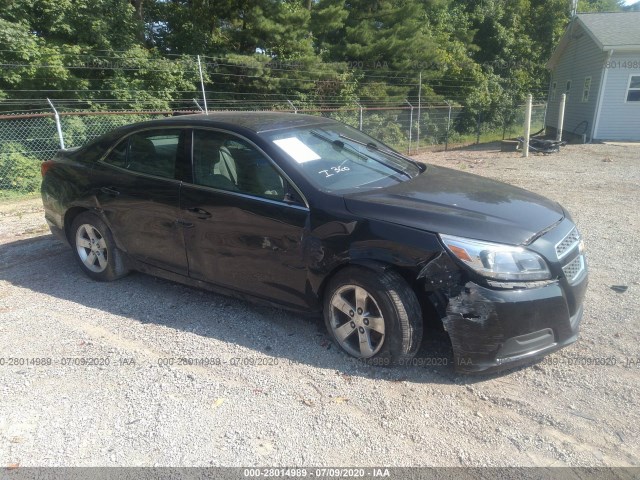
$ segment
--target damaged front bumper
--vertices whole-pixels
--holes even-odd
[[[547,259],[553,280],[532,282],[497,282],[472,275],[444,251],[424,267],[418,278],[424,278],[427,295],[435,295],[435,304],[452,344],[456,370],[466,373],[495,371],[527,363],[577,341],[583,310],[583,303],[588,281],[587,264],[580,237],[572,221],[568,218],[526,247]]]
[[[536,288],[517,290],[496,290],[468,282],[457,297],[450,298],[443,324],[451,339],[456,369],[463,373],[489,372],[524,364],[577,341],[582,314],[582,298],[588,282],[586,272],[581,281],[571,286],[571,293],[578,301],[574,303],[568,300],[561,280]],[[569,310],[572,303],[578,305],[573,312]]]

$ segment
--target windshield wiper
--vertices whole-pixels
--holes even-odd
[[[332,140],[325,136],[314,130],[310,130],[310,133],[316,137],[321,139],[328,143],[332,144],[335,147],[343,149],[347,146],[342,141],[338,140]],[[349,152],[354,154],[359,157],[363,159],[369,159],[370,157],[350,147]]]
[[[321,139],[329,143],[336,147],[343,149],[347,149],[351,153],[357,156],[362,159],[368,160],[372,160],[392,170],[397,173],[401,174],[408,177],[408,178],[412,178],[411,175],[404,170],[381,160],[356,150],[352,147],[339,140],[332,140],[325,136],[314,130],[310,130],[309,132],[316,137]],[[345,139],[349,139],[346,136]]]
[[[339,137],[349,141],[366,147],[370,149],[375,150],[390,157],[400,159],[410,163],[414,165],[422,173],[426,168],[426,166],[415,161],[403,155],[393,151],[379,148],[377,144],[370,142],[367,143],[354,139],[340,133]]]

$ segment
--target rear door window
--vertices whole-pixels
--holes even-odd
[[[145,131],[131,135],[119,143],[104,160],[105,163],[139,173],[172,179],[176,178],[176,170],[179,163],[183,161],[184,154],[184,130],[178,129],[164,129]]]

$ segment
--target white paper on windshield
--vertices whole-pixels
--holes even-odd
[[[321,157],[315,153],[315,152],[296,137],[290,137],[272,141],[290,156],[298,163],[303,163],[308,161],[319,160]]]

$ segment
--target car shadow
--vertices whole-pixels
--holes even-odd
[[[153,324],[245,347],[253,352],[251,356],[271,356],[292,364],[297,363],[336,371],[337,375],[357,376],[394,382],[468,385],[503,376],[514,370],[492,375],[459,375],[454,371],[451,347],[447,334],[439,329],[427,328],[421,349],[411,365],[384,367],[362,363],[344,353],[332,343],[320,315],[305,315],[263,306],[186,286],[140,273],[134,273],[115,282],[105,283],[92,281],[84,275],[74,258],[72,251],[51,234],[0,245],[0,280],[16,286],[145,324]]]

